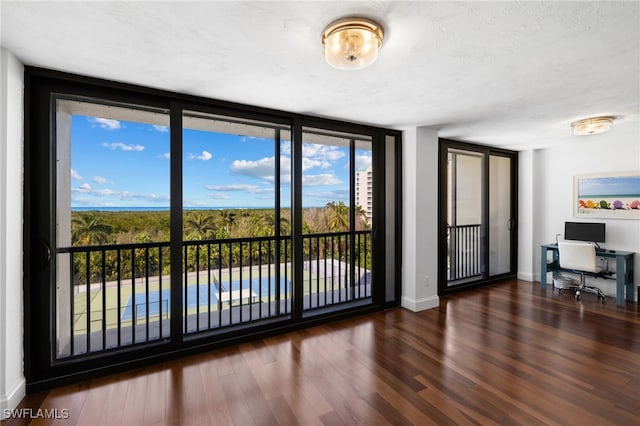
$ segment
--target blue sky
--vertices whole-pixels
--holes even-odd
[[[578,184],[580,197],[589,196],[620,196],[625,195],[632,196],[636,196],[640,195],[640,176],[622,176],[620,177],[584,178],[585,179],[580,179]]]
[[[170,184],[169,128],[163,126],[74,115],[72,121],[71,174],[72,208],[87,207],[169,207]],[[183,203],[185,207],[274,207],[275,201],[274,189],[275,153],[274,140],[186,129],[183,135]],[[347,147],[303,143],[303,206],[322,206],[331,201],[342,201],[348,204],[349,184],[349,152]],[[282,207],[290,206],[290,174],[291,146],[288,141],[281,141]],[[356,169],[363,170],[371,164],[371,150],[356,150]]]

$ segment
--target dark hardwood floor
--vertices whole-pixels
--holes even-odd
[[[640,310],[635,302],[619,308],[611,298],[605,306],[588,294],[576,303],[571,294],[540,290],[538,283],[511,281],[443,298],[440,308],[417,313],[395,309],[250,343],[28,396],[21,406],[34,409],[68,409],[68,420],[36,420],[30,424],[101,425],[227,424],[248,425],[439,424],[522,424],[625,425],[640,424]],[[10,425],[26,423],[15,419],[1,423]]]

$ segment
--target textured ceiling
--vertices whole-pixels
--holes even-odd
[[[387,1],[329,2],[1,2],[1,43],[26,64],[246,104],[391,127],[428,126],[438,129],[441,136],[516,149],[545,147],[572,139],[569,124],[576,119],[596,115],[617,115],[614,130],[622,137],[640,139],[640,2],[393,2]],[[385,28],[385,40],[378,61],[370,67],[356,72],[335,71],[324,62],[320,41],[321,30],[332,20],[354,14],[379,20]]]

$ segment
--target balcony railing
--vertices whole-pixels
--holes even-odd
[[[57,248],[56,330],[58,359],[170,338],[171,302],[170,270],[170,243],[164,242]],[[293,309],[292,237],[253,237],[253,238],[189,241],[183,243],[181,272],[183,277],[181,287],[183,335],[221,329],[268,319],[290,317]],[[302,310],[307,311],[371,298],[371,248],[370,231],[303,235],[302,281],[298,286],[303,295]]]
[[[477,224],[470,225],[450,226],[447,227],[448,242],[448,281],[454,281],[470,278],[481,274],[481,225]]]

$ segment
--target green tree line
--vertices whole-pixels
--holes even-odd
[[[281,243],[279,254],[275,252],[277,246],[272,242],[253,242],[209,244],[202,240],[223,240],[235,238],[274,237],[276,228],[275,212],[271,209],[227,209],[223,210],[188,210],[183,213],[183,238],[187,243],[183,253],[185,261],[182,269],[191,272],[210,268],[230,267],[287,262],[291,261],[291,246],[285,242]],[[107,244],[120,244],[166,242],[170,239],[169,211],[73,211],[71,219],[72,246],[99,246]],[[95,250],[88,255],[84,253],[74,254],[74,283],[100,282],[103,275],[107,281],[120,280],[170,273],[170,255],[168,247],[149,247],[130,250]],[[323,207],[303,209],[303,234],[344,232],[349,230],[350,218],[350,208],[342,202],[331,202]],[[345,261],[350,260],[349,238],[344,236],[331,239],[305,239],[303,246],[305,260],[328,256]],[[361,238],[357,240],[354,248],[357,261],[364,267],[370,268],[370,243]],[[290,209],[281,209],[280,236],[286,236],[291,234]],[[356,206],[356,230],[370,229],[366,215],[360,206]]]

